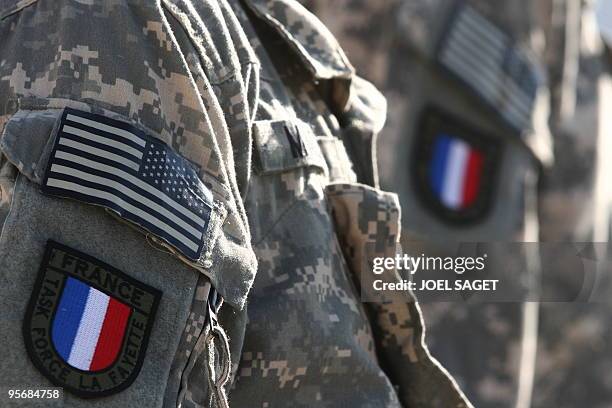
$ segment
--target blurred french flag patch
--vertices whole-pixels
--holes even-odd
[[[425,209],[433,214],[443,222],[468,224],[477,222],[485,217],[492,204],[496,185],[497,169],[500,161],[502,142],[498,135],[486,133],[440,109],[429,107],[422,114],[412,153],[412,169],[415,192]]]
[[[437,138],[434,145],[432,159],[430,163],[430,185],[440,201],[450,209],[457,210],[470,206],[477,199],[481,181],[485,154],[462,139],[441,133]]]

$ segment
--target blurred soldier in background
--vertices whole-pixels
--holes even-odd
[[[399,192],[403,209],[404,248],[414,247],[410,240],[429,241],[424,246],[429,252],[449,242],[498,241],[534,242],[541,241],[605,242],[608,238],[608,210],[610,191],[605,182],[605,156],[611,153],[603,136],[608,126],[602,112],[611,93],[601,42],[593,14],[593,4],[577,0],[506,1],[394,0],[375,2],[352,0],[330,2],[310,0],[305,2],[340,39],[360,73],[380,87],[389,100],[389,121],[378,149],[382,161],[381,183]],[[520,302],[490,304],[444,303],[423,303],[424,312],[430,323],[429,342],[433,354],[452,372],[476,407],[577,406],[603,406],[612,400],[611,378],[605,369],[612,352],[603,340],[609,331],[605,322],[611,311],[606,305]],[[553,299],[576,278],[575,268],[552,268],[549,257],[540,262],[535,246],[525,246],[521,252],[526,266],[524,275],[516,278],[529,299],[544,279]],[[589,378],[576,380],[577,372]]]
[[[609,163],[612,152],[610,145],[612,84],[610,80],[610,60],[599,29],[595,11],[603,28],[612,21],[609,14],[600,8],[610,1],[590,1],[569,0],[547,3],[549,18],[545,23],[547,37],[546,58],[552,94],[550,123],[554,139],[554,165],[542,174],[540,209],[540,240],[545,241],[595,242],[595,249],[605,249],[605,243],[609,241],[609,216],[611,192]],[[533,399],[533,407],[547,407],[553,405],[564,407],[586,406],[591,407],[611,406],[612,400],[612,379],[609,368],[612,363],[612,348],[607,340],[612,334],[609,322],[611,314],[609,281],[601,279],[591,283],[603,296],[604,302],[576,303],[542,303],[541,308],[536,377]],[[560,264],[553,269],[544,272],[544,279],[557,293],[571,286],[576,272]],[[607,261],[603,266],[603,277],[608,279],[610,252],[597,251],[593,259],[605,256]]]

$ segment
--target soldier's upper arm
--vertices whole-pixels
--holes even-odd
[[[242,308],[255,274],[256,263],[227,148],[227,130],[211,121],[210,108],[198,89],[156,1],[134,8],[123,2],[110,3],[25,1],[0,1],[0,276],[3,313],[0,322],[0,340],[9,351],[0,370],[0,383],[5,386],[40,387],[54,383],[71,393],[65,398],[110,396],[117,405],[160,406],[164,401],[174,403],[185,392],[190,369],[208,359],[212,341],[221,352],[226,344],[214,317],[223,299],[237,311]],[[220,355],[219,363],[229,365],[229,355]],[[205,393],[207,373],[202,373],[200,379]],[[102,400],[94,399],[91,405],[100,405]]]

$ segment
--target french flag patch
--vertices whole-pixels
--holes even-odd
[[[24,319],[23,332],[26,348],[34,366],[54,384],[78,396],[85,398],[103,397],[120,392],[132,384],[138,375],[143,363],[155,316],[161,296],[161,292],[88,255],[53,241],[49,241]]]
[[[125,304],[76,278],[68,277],[66,281],[51,329],[53,343],[60,356],[72,367],[86,371],[97,371],[102,370],[110,366],[116,358],[123,342],[131,309]]]
[[[456,224],[460,223],[467,224],[473,223],[484,218],[492,204],[496,182],[495,180],[502,150],[499,136],[479,131],[450,114],[439,109],[430,107],[423,112],[419,125],[419,131],[413,146],[412,159],[416,194],[427,211],[431,212],[441,221]]]
[[[430,182],[433,190],[441,202],[450,209],[455,210],[465,209],[474,203],[477,198],[481,180],[484,161],[484,153],[463,140],[444,134],[438,137],[434,145],[432,159],[430,165]]]

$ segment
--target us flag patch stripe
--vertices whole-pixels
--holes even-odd
[[[133,142],[142,147],[146,146],[146,141],[131,132],[126,130],[119,127],[110,126],[104,123],[99,122],[95,120],[90,120],[85,117],[81,116],[75,112],[75,115],[68,113],[65,118],[70,121],[82,124],[90,128],[95,129],[106,132],[111,133],[124,138]],[[85,112],[79,113],[81,114]]]
[[[212,209],[212,193],[202,182],[192,164],[171,150],[168,146],[130,125],[101,116],[69,109],[65,109],[43,186],[43,193],[77,199],[91,204],[104,206],[162,238],[191,260],[199,260]]]
[[[142,159],[142,152],[124,143],[118,142],[110,138],[106,137],[102,137],[73,126],[65,125],[63,129],[64,132],[83,138],[96,143],[113,147],[119,150],[132,155],[137,160]]]

